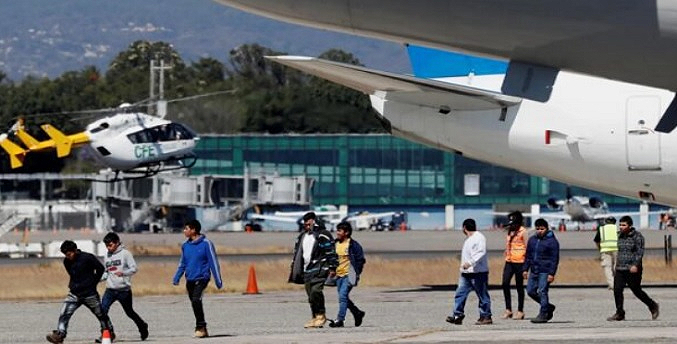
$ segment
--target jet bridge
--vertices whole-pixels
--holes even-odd
[[[95,222],[96,230],[133,231],[149,230],[154,232],[180,230],[187,218],[199,218],[205,230],[218,229],[242,230],[238,223],[244,213],[251,207],[257,205],[274,205],[289,204],[305,206],[312,203],[311,194],[314,179],[303,176],[291,177],[283,177],[276,175],[208,175],[190,176],[162,173],[148,178],[121,180],[109,183],[92,183],[93,198],[98,204],[100,211]]]

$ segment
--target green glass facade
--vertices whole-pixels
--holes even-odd
[[[243,174],[247,167],[250,173],[278,173],[282,176],[305,175],[316,179],[312,200],[317,204],[345,204],[357,206],[419,205],[521,204],[545,203],[548,198],[554,195],[564,198],[566,186],[560,183],[465,158],[459,155],[439,150],[388,135],[375,134],[365,135],[342,134],[318,135],[258,135],[202,135],[196,150],[199,159],[190,174]],[[464,179],[467,174],[479,174],[479,196],[464,196]],[[607,203],[637,203],[624,198],[602,195]],[[572,188],[572,194],[600,194],[577,188]]]

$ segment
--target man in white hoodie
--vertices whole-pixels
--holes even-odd
[[[113,302],[119,301],[126,315],[133,320],[139,331],[141,340],[146,340],[148,336],[148,324],[133,310],[133,299],[131,287],[131,276],[137,272],[137,266],[132,254],[122,244],[118,235],[114,232],[110,232],[104,237],[103,241],[106,246],[108,252],[104,259],[104,264],[106,271],[102,278],[106,280],[107,286],[102,301],[101,307],[104,314],[108,314],[109,309]]]
[[[471,290],[474,290],[479,300],[479,311],[480,317],[475,325],[485,325],[492,324],[491,311],[491,302],[488,290],[488,263],[485,236],[476,230],[476,224],[474,220],[469,218],[463,221],[463,232],[467,237],[462,248],[460,274],[458,285],[455,294],[455,301],[453,313],[445,319],[447,322],[458,325],[461,325],[464,318],[464,309],[467,298]]]

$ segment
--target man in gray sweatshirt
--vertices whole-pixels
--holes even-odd
[[[126,315],[133,320],[139,331],[141,340],[146,340],[148,336],[148,324],[133,310],[133,297],[131,287],[131,276],[137,272],[137,266],[131,252],[129,252],[121,242],[119,237],[115,232],[110,232],[104,237],[103,241],[107,248],[108,252],[104,258],[104,264],[106,271],[103,277],[106,281],[107,285],[102,301],[101,307],[103,312],[107,314],[113,302],[119,301]]]

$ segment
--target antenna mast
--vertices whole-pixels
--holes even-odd
[[[149,97],[150,103],[148,106],[148,113],[163,118],[166,116],[167,108],[167,102],[164,98],[164,70],[173,68],[170,66],[165,66],[164,60],[160,60],[160,65],[156,67],[156,59],[150,61],[150,82]],[[158,96],[156,98],[156,87],[157,89]],[[155,102],[156,108],[152,107]],[[158,80],[158,85],[156,86],[156,80]],[[159,70],[159,77],[157,74]]]

